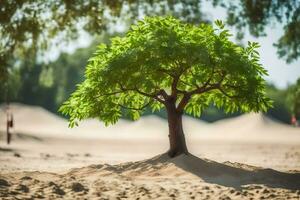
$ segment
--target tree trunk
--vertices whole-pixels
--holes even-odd
[[[169,104],[167,107],[168,120],[169,130],[169,134],[170,148],[168,152],[168,155],[171,157],[175,157],[181,154],[188,154],[188,150],[186,144],[185,138],[182,125],[182,113],[178,113],[176,110],[175,104]]]

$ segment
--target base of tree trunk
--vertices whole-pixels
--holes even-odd
[[[171,149],[167,151],[168,156],[172,158],[176,157],[183,154],[187,155],[190,153],[186,150],[180,150],[182,151],[174,150]]]

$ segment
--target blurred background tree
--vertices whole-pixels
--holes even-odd
[[[216,6],[221,6],[227,9],[227,22],[228,24],[237,28],[239,32],[238,37],[239,39],[243,38],[245,33],[245,29],[248,29],[251,35],[258,37],[262,36],[266,36],[266,28],[271,25],[274,26],[283,26],[283,31],[282,35],[276,43],[274,44],[277,48],[277,52],[279,57],[285,59],[289,63],[293,61],[297,60],[300,55],[300,0],[290,0],[286,1],[282,0],[248,0],[230,1],[230,2],[223,0],[213,0],[213,4]]]
[[[74,90],[74,85],[81,81],[88,56],[94,51],[96,43],[109,42],[109,38],[118,31],[113,28],[122,23],[124,31],[133,22],[145,15],[172,15],[190,23],[210,22],[208,15],[201,8],[207,2],[215,7],[223,7],[226,11],[227,23],[238,30],[237,39],[242,39],[247,29],[254,36],[258,37],[266,35],[266,28],[270,26],[284,26],[281,38],[274,44],[277,49],[278,56],[289,62],[296,61],[300,54],[300,2],[296,0],[287,1],[273,0],[263,0],[259,1],[247,0],[230,1],[220,0],[207,1],[203,0],[127,0],[123,1],[107,0],[61,0],[37,1],[27,0],[1,0],[0,17],[0,102],[4,102],[7,94],[10,100],[31,104],[40,105],[56,113],[59,104]],[[289,115],[293,112],[290,108],[293,90],[278,89],[273,85],[268,85],[268,96],[274,100],[274,108],[270,110],[269,114],[285,122],[289,122]],[[88,33],[93,41],[90,47],[79,49],[71,54],[63,53],[64,48],[59,48],[75,41],[83,33]],[[211,106],[203,114],[204,120],[213,121],[229,116]],[[47,63],[49,52],[54,49],[61,54],[57,59]],[[166,113],[162,112],[157,114],[164,117]]]
[[[5,79],[9,71],[9,67],[13,66],[12,60],[16,58],[29,56],[34,57],[39,54],[43,55],[43,53],[56,43],[72,41],[76,39],[81,31],[85,31],[94,36],[101,34],[104,30],[108,30],[112,24],[117,23],[119,20],[132,22],[141,15],[145,15],[170,14],[184,19],[190,22],[198,22],[202,21],[202,16],[200,6],[200,1],[188,1],[184,0],[176,1],[172,1],[166,0],[162,1],[146,0],[126,0],[124,1],[110,0],[50,0],[46,1],[42,0],[6,0],[1,1],[0,18],[0,78]]]
[[[288,87],[287,92],[287,100],[288,108],[290,112],[293,115],[298,119],[300,118],[300,78],[299,78],[296,83]]]

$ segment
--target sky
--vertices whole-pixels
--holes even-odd
[[[273,84],[279,88],[285,88],[289,85],[295,83],[298,78],[300,78],[300,58],[298,61],[287,64],[284,59],[279,59],[276,52],[276,49],[273,45],[283,33],[283,29],[282,25],[278,24],[266,28],[266,32],[267,36],[263,37],[256,38],[252,36],[248,33],[246,33],[244,38],[243,43],[247,44],[247,41],[258,42],[261,46],[259,51],[261,58],[261,63],[264,68],[268,70],[269,76],[265,77],[268,82]],[[204,1],[202,5],[202,11],[206,14],[208,19],[212,21],[219,19],[225,21],[226,17],[226,9],[219,7],[215,8],[208,1]],[[87,47],[91,42],[91,37],[87,34],[82,34],[76,42],[67,45],[67,48],[64,43],[63,49],[70,53],[74,52],[75,49],[81,47]],[[56,48],[51,54],[50,58],[57,58],[60,52]],[[231,40],[235,40],[234,39],[236,32],[233,28],[227,27],[233,35]],[[116,29],[120,31],[125,27],[121,24],[117,24]]]

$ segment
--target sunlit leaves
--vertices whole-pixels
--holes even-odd
[[[139,21],[136,25],[133,25],[125,37],[114,37],[110,46],[100,45],[88,64],[86,71],[86,80],[80,84],[69,100],[62,106],[61,111],[70,116],[71,125],[75,125],[76,120],[92,117],[98,118],[108,124],[114,124],[123,115],[127,116],[134,120],[138,119],[148,106],[153,111],[158,111],[165,106],[159,99],[167,102],[169,98],[159,96],[161,90],[166,91],[172,98],[176,98],[176,104],[179,105],[185,94],[192,93],[184,109],[186,113],[199,117],[204,109],[212,104],[226,112],[236,112],[265,111],[270,105],[270,101],[265,97],[264,80],[261,75],[266,75],[266,71],[259,62],[259,55],[257,50],[259,44],[249,42],[247,47],[243,48],[230,41],[230,34],[221,21],[216,21],[216,25],[220,28],[215,30],[212,26],[207,24],[193,25],[182,22],[172,17],[146,17],[143,21]]]
[[[215,23],[218,27],[218,28],[223,29],[224,29],[225,26],[221,20],[216,20]]]
[[[209,94],[204,94],[202,95],[197,95],[193,96],[189,103],[187,105],[185,109],[185,112],[189,114],[194,116],[195,117],[200,117],[204,109],[208,107],[209,103]]]
[[[163,108],[164,105],[156,101],[151,104],[151,108],[152,112],[159,111]]]

